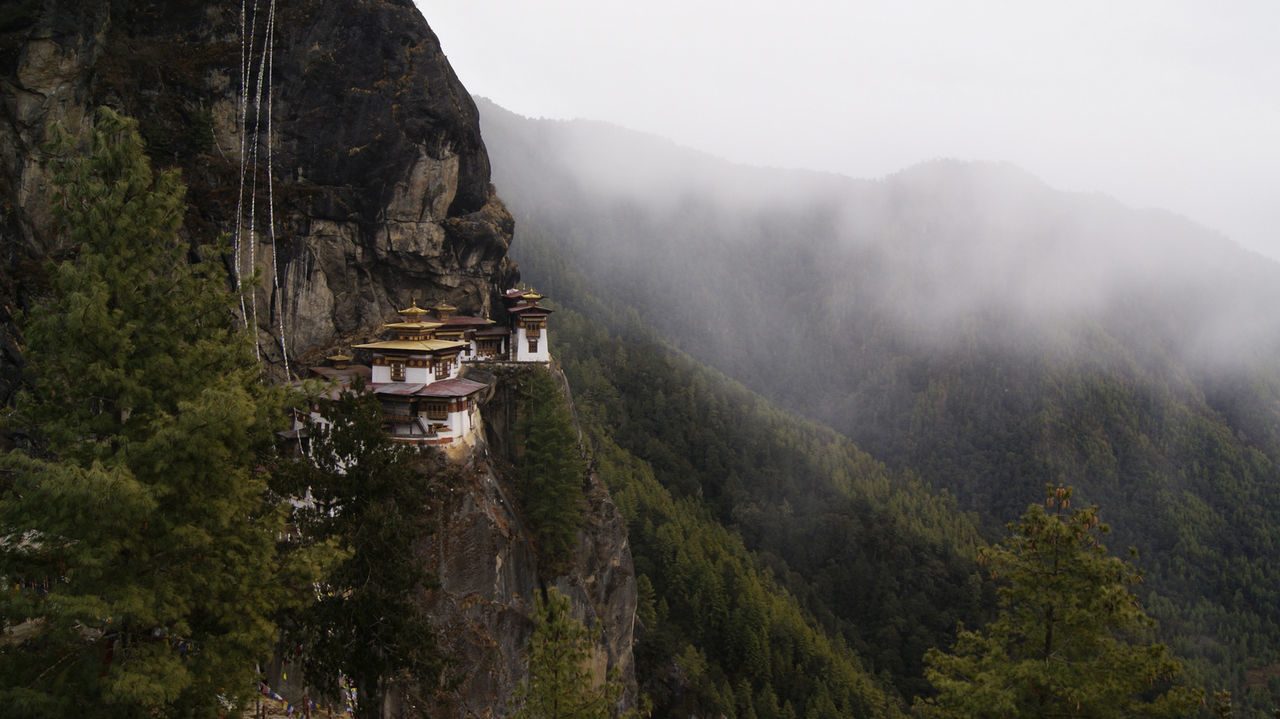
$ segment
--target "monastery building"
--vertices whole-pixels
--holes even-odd
[[[481,423],[479,404],[490,385],[465,378],[466,366],[490,363],[550,363],[547,317],[553,311],[538,304],[544,297],[532,291],[512,289],[501,296],[511,322],[506,327],[486,318],[456,315],[457,308],[442,301],[429,309],[420,308],[414,299],[410,307],[398,311],[400,320],[383,325],[384,339],[357,345],[353,349],[368,352],[370,365],[351,364],[351,355],[329,356],[330,366],[311,368],[314,374],[335,381],[332,397],[362,377],[367,391],[374,393],[381,402],[386,429],[395,440],[425,445],[475,445]],[[311,412],[312,421],[321,421],[316,407]],[[303,426],[300,418],[295,421],[295,433]]]

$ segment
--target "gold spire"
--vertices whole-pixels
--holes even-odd
[[[443,300],[434,305],[432,311],[436,319],[441,320],[449,320],[458,308]]]
[[[411,298],[411,305],[409,308],[398,310],[398,314],[402,315],[408,322],[419,322],[422,316],[429,313],[428,310],[418,307],[416,303],[416,295]]]

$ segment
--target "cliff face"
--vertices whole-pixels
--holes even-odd
[[[0,13],[0,61],[4,115],[0,119],[0,230],[6,254],[2,290],[6,307],[22,307],[39,287],[39,259],[56,249],[57,235],[49,222],[48,175],[40,150],[52,120],[77,129],[94,108],[105,103],[137,118],[156,165],[180,167],[190,192],[186,231],[205,239],[236,233],[238,215],[245,254],[251,243],[260,278],[247,306],[254,307],[262,346],[270,361],[280,365],[280,334],[291,356],[305,358],[324,345],[379,322],[411,299],[445,299],[469,313],[487,312],[493,289],[508,287],[519,277],[506,252],[514,224],[489,183],[489,161],[480,137],[475,106],[445,60],[438,41],[410,0],[295,0],[268,14],[266,1],[243,18],[233,2],[123,0],[28,0]],[[18,358],[11,346],[4,357],[8,390]],[[242,116],[242,87],[248,87],[247,109]],[[257,77],[271,79],[257,92]]]
[[[410,0],[289,0],[270,17],[266,0],[244,18],[237,4],[192,0],[21,0],[0,10],[0,345],[0,401],[11,395],[22,363],[11,314],[40,296],[46,260],[65,252],[50,215],[48,170],[41,149],[52,121],[76,131],[104,104],[137,118],[155,165],[179,167],[189,188],[185,230],[194,239],[209,240],[255,223],[253,258],[260,274],[246,307],[257,306],[256,321],[265,360],[278,371],[282,366],[281,343],[298,364],[384,320],[411,301],[447,300],[466,314],[487,314],[497,291],[514,285],[519,273],[506,255],[514,224],[491,184],[475,106],[447,63],[437,40]],[[478,457],[467,482],[451,490],[424,556],[441,578],[441,588],[428,597],[462,681],[431,716],[499,716],[523,673],[522,651],[532,630],[532,600],[540,581],[534,551],[498,472]],[[598,669],[617,665],[632,687],[631,638],[635,590],[624,524],[598,481],[588,496],[592,511],[571,572],[552,581],[573,599],[579,618],[606,625],[597,655]],[[242,85],[255,86],[258,74],[270,78],[270,133],[266,124],[267,92],[257,99],[264,116],[242,110]]]
[[[451,488],[436,531],[425,550],[441,586],[427,599],[446,650],[456,663],[456,688],[442,695],[437,705],[419,708],[423,715],[443,719],[509,716],[511,694],[525,675],[522,653],[534,629],[531,618],[535,593],[540,585],[536,556],[503,477],[483,462],[466,482]],[[548,580],[573,603],[574,615],[590,627],[599,621],[603,629],[591,660],[597,681],[604,681],[608,669],[617,667],[627,688],[623,701],[632,706],[637,696],[632,647],[636,591],[630,549],[623,520],[600,481],[593,476],[587,498],[587,524],[581,532],[570,572]],[[393,712],[406,708],[393,699]]]

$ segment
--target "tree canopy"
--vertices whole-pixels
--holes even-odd
[[[616,675],[608,675],[602,684],[595,681],[590,664],[592,644],[590,630],[571,615],[571,601],[553,587],[536,599],[535,628],[526,653],[528,673],[526,679],[517,690],[514,700],[517,708],[513,715],[514,719],[610,719],[618,715],[617,706],[624,688]]]
[[[358,717],[380,717],[384,697],[394,681],[407,691],[416,686],[437,684],[445,664],[423,606],[422,592],[435,586],[436,579],[413,548],[431,529],[428,518],[433,486],[455,471],[437,452],[422,455],[414,448],[396,442],[384,431],[378,399],[358,386],[320,404],[322,421],[309,423],[306,456],[285,461],[276,487],[285,494],[309,499],[294,515],[303,543],[314,546],[331,545],[338,559],[325,571],[318,595],[291,618],[292,636],[301,644],[308,683],[331,696],[336,695],[338,674],[345,674],[359,693]]]
[[[266,483],[260,466],[284,407],[261,383],[248,332],[230,310],[234,302],[212,247],[191,248],[180,234],[184,189],[175,171],[153,173],[134,121],[103,108],[96,114],[85,156],[66,132],[51,149],[57,156],[54,189],[63,261],[51,270],[47,295],[20,318],[31,389],[18,403],[8,429],[20,448],[5,455],[0,503],[0,619],[11,633],[0,645],[0,701],[9,716],[214,716],[252,688],[254,663],[269,654],[284,568],[274,552],[284,514],[264,499]]]
[[[567,401],[548,371],[537,367],[528,374],[522,387],[519,417],[516,424],[518,462],[516,468],[520,502],[535,538],[545,574],[552,575],[561,570],[569,559],[583,521],[583,483],[586,471]]]
[[[1051,488],[1044,506],[1032,505],[1012,529],[1005,546],[994,546],[984,555],[993,575],[1001,581],[998,617],[981,631],[961,631],[951,653],[933,649],[926,654],[927,676],[939,692],[936,697],[917,705],[922,715],[933,717],[1170,717],[1187,715],[1202,705],[1202,692],[1188,683],[1181,664],[1164,645],[1148,641],[1153,623],[1129,588],[1141,580],[1141,572],[1118,558],[1109,556],[1099,537],[1110,529],[1099,521],[1097,507],[1072,508],[1070,487]]]

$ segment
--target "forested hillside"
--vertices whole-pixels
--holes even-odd
[[[957,512],[954,502],[891,472],[832,431],[787,415],[739,385],[666,346],[638,317],[614,317],[623,328],[615,335],[577,312],[564,310],[556,318],[557,351],[575,393],[577,413],[591,439],[600,472],[627,519],[642,592],[636,661],[661,715],[679,715],[678,706],[769,716],[893,715],[914,696],[930,692],[922,677],[924,651],[950,642],[957,622],[981,624],[993,597],[975,562],[979,538],[971,517]],[[574,294],[569,300],[608,314],[589,294]],[[683,672],[691,675],[682,683],[663,680]]]
[[[558,348],[583,399],[603,394],[618,410],[598,418],[673,491],[699,500],[712,516],[735,527],[750,548],[799,577],[792,585],[839,586],[824,572],[856,565],[845,557],[810,562],[825,538],[777,515],[803,505],[812,485],[804,463],[761,461],[762,441],[743,429],[744,404],[712,403],[666,379],[693,365],[635,330],[645,324],[674,346],[784,407],[829,425],[852,441],[829,435],[862,479],[875,478],[901,488],[907,475],[951,495],[957,509],[974,512],[990,537],[1041,497],[1046,482],[1076,485],[1079,501],[1099,504],[1115,529],[1112,547],[1134,546],[1147,577],[1139,590],[1175,651],[1192,659],[1208,685],[1230,687],[1252,707],[1270,706],[1280,694],[1269,670],[1280,657],[1280,566],[1277,562],[1280,470],[1280,326],[1270,312],[1280,298],[1280,267],[1168,213],[1132,210],[1104,197],[1061,193],[1008,166],[934,162],[872,183],[813,174],[738,168],[640,135],[596,124],[525,120],[481,102],[482,125],[500,193],[518,219],[513,251],[526,277],[614,336],[581,354],[572,342]],[[919,608],[878,614],[841,614],[829,622],[857,647],[893,613],[954,621],[955,600],[938,595]],[[826,501],[828,532],[847,531],[883,503],[872,495],[856,512]],[[872,658],[908,695],[918,674],[908,662]],[[712,372],[701,381],[725,403],[735,385]],[[830,542],[848,548],[885,535],[878,530]],[[776,428],[762,433],[780,442],[796,426],[778,415]],[[818,617],[845,598],[806,598]],[[887,635],[870,641],[875,651],[905,643]],[[908,606],[909,587],[884,592]],[[796,454],[823,462],[811,447]]]

